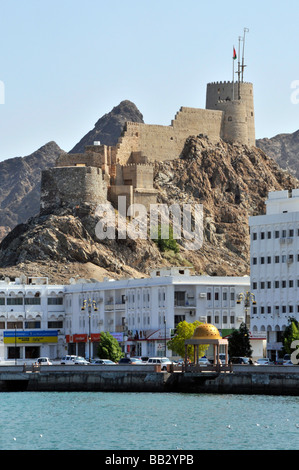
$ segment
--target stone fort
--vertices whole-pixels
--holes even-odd
[[[69,205],[78,206],[85,202],[95,205],[109,201],[117,208],[118,196],[126,196],[127,206],[138,203],[147,206],[156,203],[156,191],[153,186],[153,162],[171,160],[180,157],[187,138],[192,135],[205,134],[213,144],[223,140],[230,143],[235,142],[249,146],[255,146],[255,128],[253,84],[245,82],[214,82],[207,85],[205,109],[183,107],[179,110],[169,126],[127,122],[116,146],[102,145],[98,142],[86,147],[84,153],[76,154],[63,154],[57,159],[56,167],[42,171],[40,210],[44,212],[51,208]]]

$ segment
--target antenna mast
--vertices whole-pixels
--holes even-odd
[[[244,66],[244,61],[245,45],[245,36],[247,32],[248,34],[249,30],[248,28],[244,28],[243,42],[243,46],[242,61],[241,72],[242,70],[241,76],[241,80],[243,84],[244,73],[244,69],[246,66],[245,64]]]
[[[240,54],[240,42],[243,40],[242,37],[239,36],[238,42],[239,40],[238,53],[238,73],[237,71],[238,77],[238,100],[240,100],[240,81],[241,71]]]

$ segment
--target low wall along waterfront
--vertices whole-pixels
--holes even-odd
[[[26,391],[90,391],[113,392],[163,392],[194,393],[241,394],[290,395],[299,395],[299,366],[233,366],[232,371],[216,372],[205,370],[193,372],[189,371],[163,372],[159,371],[159,366],[144,365],[120,366],[98,366],[56,365],[25,369],[21,366],[0,366],[0,392],[21,390]]]

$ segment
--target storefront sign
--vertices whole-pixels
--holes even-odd
[[[13,344],[18,343],[16,344],[49,343],[57,343],[58,339],[58,330],[46,330],[32,331],[4,331],[3,340],[5,344]]]

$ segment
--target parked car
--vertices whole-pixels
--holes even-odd
[[[239,364],[248,365],[250,364],[249,359],[250,358],[244,357],[233,357],[229,360],[234,364]]]
[[[203,357],[198,360],[198,365],[202,366],[206,366],[211,365],[211,362],[205,357]]]
[[[285,366],[293,366],[296,364],[292,364],[294,363],[290,360],[286,361],[284,361],[283,364]]]
[[[97,359],[92,361],[92,365],[116,365],[116,363],[108,359]]]
[[[142,364],[142,361],[139,359],[132,357],[124,357],[126,358],[121,358],[118,363],[121,365],[137,364]]]
[[[283,358],[283,364],[284,364],[291,360],[291,355],[289,354],[285,354]]]
[[[255,361],[254,365],[273,365],[273,362],[268,358],[261,358],[256,361]]]
[[[77,355],[74,361],[74,364],[77,365],[86,365],[90,364],[89,361],[88,361],[82,357],[78,356]]]
[[[141,361],[143,363],[147,363],[147,362],[149,358],[148,356],[136,356],[132,357],[132,359],[136,359]]]
[[[70,364],[74,364],[74,362],[77,356],[73,355],[68,355],[64,356],[61,360],[61,364],[66,364],[64,365]]]
[[[36,362],[41,365],[52,365],[52,363],[49,359],[48,357],[39,357]]]
[[[165,357],[150,357],[147,362],[147,364],[161,364],[161,370],[167,370],[167,365],[173,364],[172,363],[172,362],[169,358]]]

